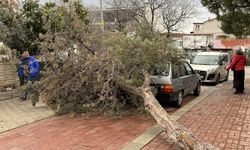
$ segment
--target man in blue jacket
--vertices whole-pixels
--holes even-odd
[[[26,85],[30,80],[32,84],[33,83],[37,80],[38,80],[38,74],[40,70],[40,67],[38,61],[33,57],[29,55],[29,51],[28,50],[24,50],[22,54],[22,56],[20,60],[19,67],[19,71],[18,73],[20,80],[21,85]],[[26,100],[28,95],[28,91],[26,90],[24,90],[24,91],[21,95],[20,99],[22,100]]]

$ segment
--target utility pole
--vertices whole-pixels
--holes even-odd
[[[100,0],[100,22],[101,30],[104,31],[104,24],[105,26],[103,15],[103,0]]]

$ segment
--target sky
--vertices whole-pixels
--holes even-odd
[[[181,30],[184,32],[189,33],[193,30],[193,25],[194,21],[195,23],[200,22],[198,23],[203,22],[209,19],[212,19],[216,17],[215,15],[210,13],[206,7],[205,9],[204,5],[203,7],[200,1],[202,0],[194,0],[194,2],[197,2],[197,6],[196,8],[198,13],[193,17],[187,20],[185,24]],[[95,5],[99,6],[99,4],[100,0],[82,0],[88,5]],[[102,0],[104,1],[106,0]]]
[[[193,0],[196,1],[198,3],[196,8],[198,13],[193,17],[187,20],[185,24],[181,30],[186,33],[188,33],[192,31],[193,27],[193,23],[195,22],[195,23],[199,22],[203,22],[209,19],[209,18],[211,19],[215,18],[215,15],[210,13],[205,7],[204,8],[200,2],[200,0]],[[88,6],[93,6],[93,5],[98,7],[100,3],[100,0],[83,0],[84,4],[86,4]],[[59,1],[57,0],[40,0],[42,3],[50,1]],[[104,1],[106,0],[102,0]]]

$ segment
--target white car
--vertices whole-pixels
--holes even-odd
[[[226,68],[230,63],[230,56],[228,53],[224,52],[200,52],[196,54],[196,55],[191,61],[191,65],[196,72],[199,73],[202,78],[202,82],[217,83],[218,83],[221,81],[226,81],[228,80],[229,72]]]

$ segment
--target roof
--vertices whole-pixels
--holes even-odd
[[[210,21],[218,19],[216,18],[211,18],[213,19],[209,19],[203,22],[196,22],[192,24],[203,24]]]
[[[250,39],[232,39],[226,40],[226,39],[224,40],[215,40],[213,43],[213,49],[235,49],[233,48],[238,47],[242,46],[246,48],[250,48]]]

